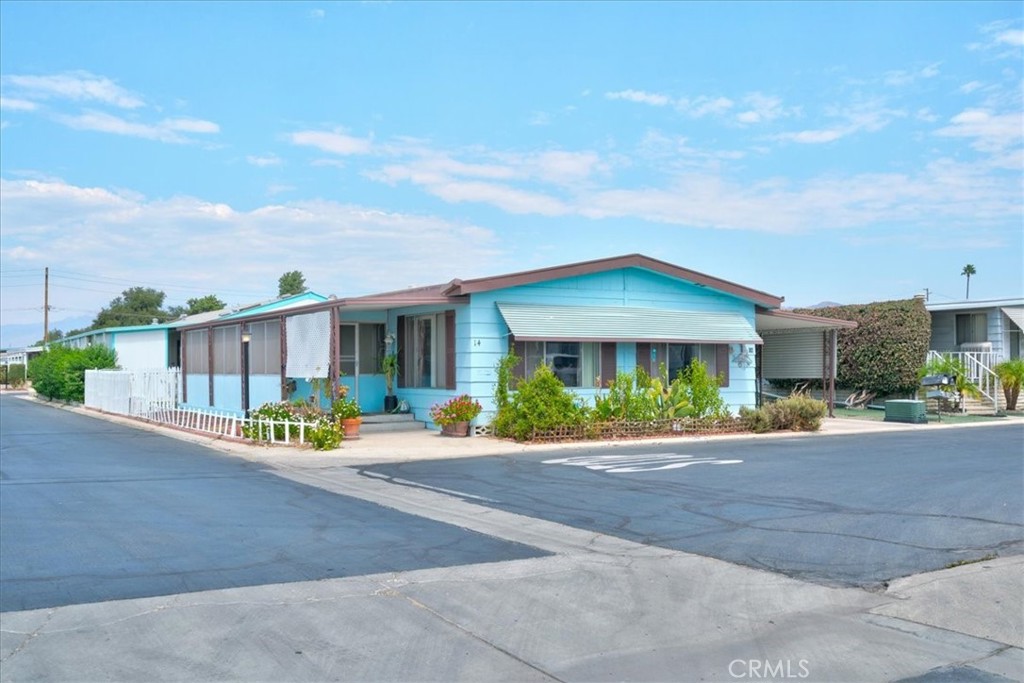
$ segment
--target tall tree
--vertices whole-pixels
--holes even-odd
[[[966,287],[966,299],[969,299],[969,290],[970,280],[971,276],[975,275],[977,271],[972,264],[968,264],[964,266],[961,275],[966,276],[967,280]]]
[[[301,294],[306,291],[304,275],[299,271],[295,270],[283,274],[279,280],[279,297]]]
[[[95,329],[107,327],[141,325],[149,324],[154,319],[160,322],[166,321],[170,315],[162,309],[165,297],[164,292],[150,288],[134,287],[123,291],[121,296],[117,297],[111,301],[107,308],[102,309],[93,321],[92,328]]]
[[[201,313],[221,310],[227,305],[215,295],[211,294],[201,297],[187,299],[186,306],[177,306],[171,307],[168,311],[169,315],[174,319],[183,315],[193,315]]]

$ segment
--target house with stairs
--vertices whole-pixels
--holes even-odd
[[[969,414],[991,414],[1005,409],[1005,398],[994,369],[1000,362],[1024,357],[1024,297],[1013,298],[937,303],[925,303],[931,318],[931,340],[928,358],[950,357],[961,361],[967,369],[969,379],[979,388],[980,396],[976,398],[966,397],[962,409]],[[935,407],[933,399],[928,408],[933,411]]]

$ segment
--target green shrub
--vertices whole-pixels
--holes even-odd
[[[772,421],[768,412],[765,408],[757,409],[752,409],[744,406],[740,408],[739,414],[741,422],[745,428],[756,433],[763,433],[773,430]]]
[[[498,410],[493,426],[496,435],[523,441],[530,439],[535,431],[551,430],[561,427],[572,427],[582,425],[587,412],[577,404],[577,397],[566,389],[550,367],[542,363],[531,378],[519,380],[515,394],[507,397],[507,403]]]
[[[271,427],[266,424],[259,424],[260,420],[270,421],[274,422],[272,432],[274,441],[285,441],[286,433],[284,422],[287,421],[293,423],[288,425],[287,438],[297,438],[299,433],[299,427],[297,423],[302,417],[299,413],[305,411],[301,401],[299,405],[285,402],[267,403],[250,412],[251,421],[242,427],[242,436],[255,441],[271,441]]]
[[[827,411],[827,406],[824,402],[804,396],[796,395],[763,406],[759,409],[740,408],[740,417],[745,427],[757,433],[778,430],[805,431],[817,431]]]
[[[637,367],[633,373],[623,371],[618,373],[616,379],[609,381],[608,395],[596,394],[593,418],[599,421],[623,420],[632,421],[648,421],[658,419],[661,407],[670,399],[665,398],[665,392],[659,380],[657,388],[654,386],[652,380],[643,368]]]
[[[719,378],[709,373],[706,364],[698,359],[694,359],[691,363],[681,374],[681,378],[686,387],[686,391],[692,410],[692,416],[699,418],[711,417],[716,418],[725,417],[729,414],[727,405],[720,395],[720,382]]]
[[[24,386],[26,378],[26,366],[23,364],[11,364],[13,365],[3,367],[5,374],[3,382],[16,389]]]
[[[1016,410],[1017,402],[1022,385],[1024,385],[1024,359],[1015,359],[1001,362],[995,366],[994,370],[998,377],[1006,399],[1007,409],[1011,411]]]
[[[101,345],[94,345],[81,349],[74,349],[59,345],[53,345],[29,362],[28,375],[38,393],[50,399],[80,402],[84,401],[85,371],[89,369],[108,369],[116,367],[116,354],[112,349]]]
[[[339,447],[344,437],[344,431],[339,421],[332,419],[325,415],[322,415],[313,422],[313,426],[307,429],[305,435],[306,440],[312,445],[315,450],[331,450]]]
[[[925,359],[930,344],[931,319],[922,299],[910,299],[814,309],[794,309],[798,313],[804,313],[827,318],[858,322],[857,328],[838,330],[836,385],[840,389],[865,390],[881,396],[914,394],[918,388],[917,371]],[[772,384],[782,389],[791,388],[801,380],[772,379]],[[810,385],[820,387],[820,379]]]

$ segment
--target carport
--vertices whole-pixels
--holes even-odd
[[[850,329],[857,326],[856,322],[824,318],[785,311],[758,309],[756,313],[756,328],[764,343],[757,348],[757,405],[763,405],[762,386],[764,380],[781,379],[795,379],[822,380],[823,398],[828,406],[828,416],[834,416],[836,367],[837,363],[837,338],[839,329]]]

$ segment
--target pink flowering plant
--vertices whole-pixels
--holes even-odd
[[[481,404],[468,395],[464,394],[453,398],[442,404],[435,404],[430,411],[431,418],[436,425],[443,426],[452,425],[461,422],[469,422],[479,415],[482,410]]]

